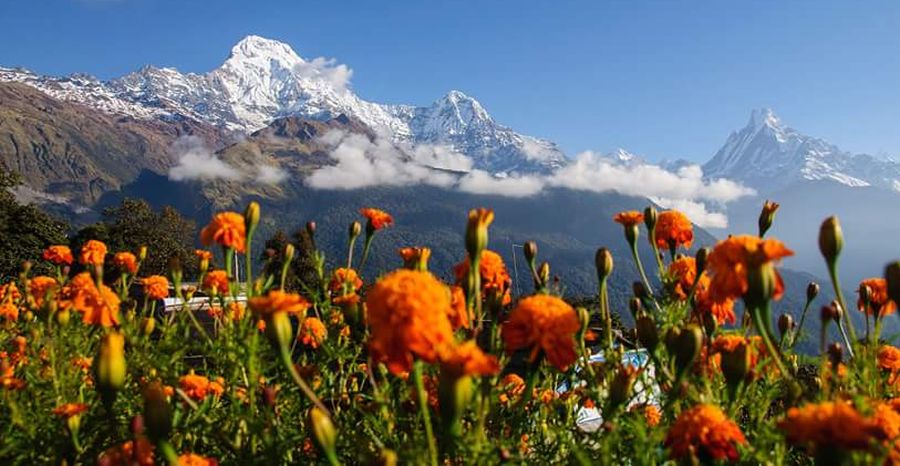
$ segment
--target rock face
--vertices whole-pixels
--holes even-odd
[[[130,116],[136,119],[183,120],[187,119],[205,123],[222,129],[246,134],[263,128],[277,119],[290,116],[327,120],[343,114],[365,125],[372,131],[387,135],[399,142],[424,143],[446,146],[473,158],[473,167],[497,174],[544,172],[564,164],[566,159],[556,145],[548,141],[520,134],[495,122],[478,101],[458,91],[452,91],[429,106],[385,105],[363,100],[348,87],[350,68],[321,58],[309,60],[302,58],[288,44],[256,36],[248,36],[233,47],[229,56],[220,67],[204,74],[182,73],[172,68],[145,67],[139,71],[106,82],[84,75],[57,78],[37,75],[26,70],[0,68],[0,81],[15,81],[29,85],[59,99],[82,104],[110,114]]]

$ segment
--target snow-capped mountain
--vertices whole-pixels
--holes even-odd
[[[900,192],[900,163],[864,154],[851,154],[823,140],[805,135],[784,125],[771,109],[759,109],[753,111],[747,126],[729,136],[725,144],[703,168],[705,175],[710,178],[727,178],[741,182],[762,192],[770,192],[790,186],[798,182],[827,180],[851,187],[872,186]]]
[[[148,66],[120,78],[107,81],[81,75],[57,78],[37,75],[26,70],[0,68],[0,81],[18,81],[32,86],[56,98],[80,103],[106,112],[140,118],[180,119],[187,118],[209,123],[221,128],[246,133],[261,129],[279,117],[296,116],[325,120],[344,114],[363,123],[379,134],[387,134],[397,141],[445,145],[471,157],[474,167],[496,173],[547,171],[565,164],[565,157],[553,142],[519,134],[495,122],[478,101],[458,91],[452,91],[429,106],[385,105],[363,100],[348,87],[350,69],[321,58],[307,60],[301,57],[287,44],[257,36],[248,36],[234,46],[229,56],[220,67],[205,74],[182,73],[175,69]]]

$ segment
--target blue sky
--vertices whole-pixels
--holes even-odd
[[[21,65],[41,73],[64,74],[80,71],[110,79],[149,63],[202,73],[219,65],[235,42],[250,33],[287,41],[304,57],[331,56],[355,70],[352,85],[363,98],[381,102],[426,104],[454,88],[477,97],[497,120],[520,131],[556,141],[569,153],[589,149],[606,151],[620,146],[653,159],[682,157],[703,162],[710,157],[731,131],[745,125],[752,107],[771,106],[789,125],[857,152],[900,154],[900,2],[762,1],[622,1],[618,2],[512,1],[463,2],[359,1],[40,0],[3,0],[0,9],[0,65]]]

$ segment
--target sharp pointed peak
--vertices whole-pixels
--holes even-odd
[[[781,128],[781,121],[772,108],[762,107],[756,109],[752,110],[748,124],[748,126],[755,128],[760,128],[764,126],[767,126],[771,128]]]

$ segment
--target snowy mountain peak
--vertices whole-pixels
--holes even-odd
[[[269,59],[291,64],[301,61],[301,59],[291,46],[283,42],[254,35],[248,35],[242,39],[232,47],[228,60],[239,60]]]
[[[865,155],[853,155],[823,140],[802,134],[787,126],[769,109],[759,109],[753,111],[746,127],[731,134],[723,146],[702,169],[709,178],[729,178],[741,182],[762,192],[771,192],[801,181],[830,181],[849,186],[875,186],[891,190],[898,190],[900,178],[900,164]]]
[[[750,120],[748,126],[756,128],[760,128],[764,126],[774,129],[781,127],[781,122],[774,112],[771,108],[760,108],[752,110]]]

